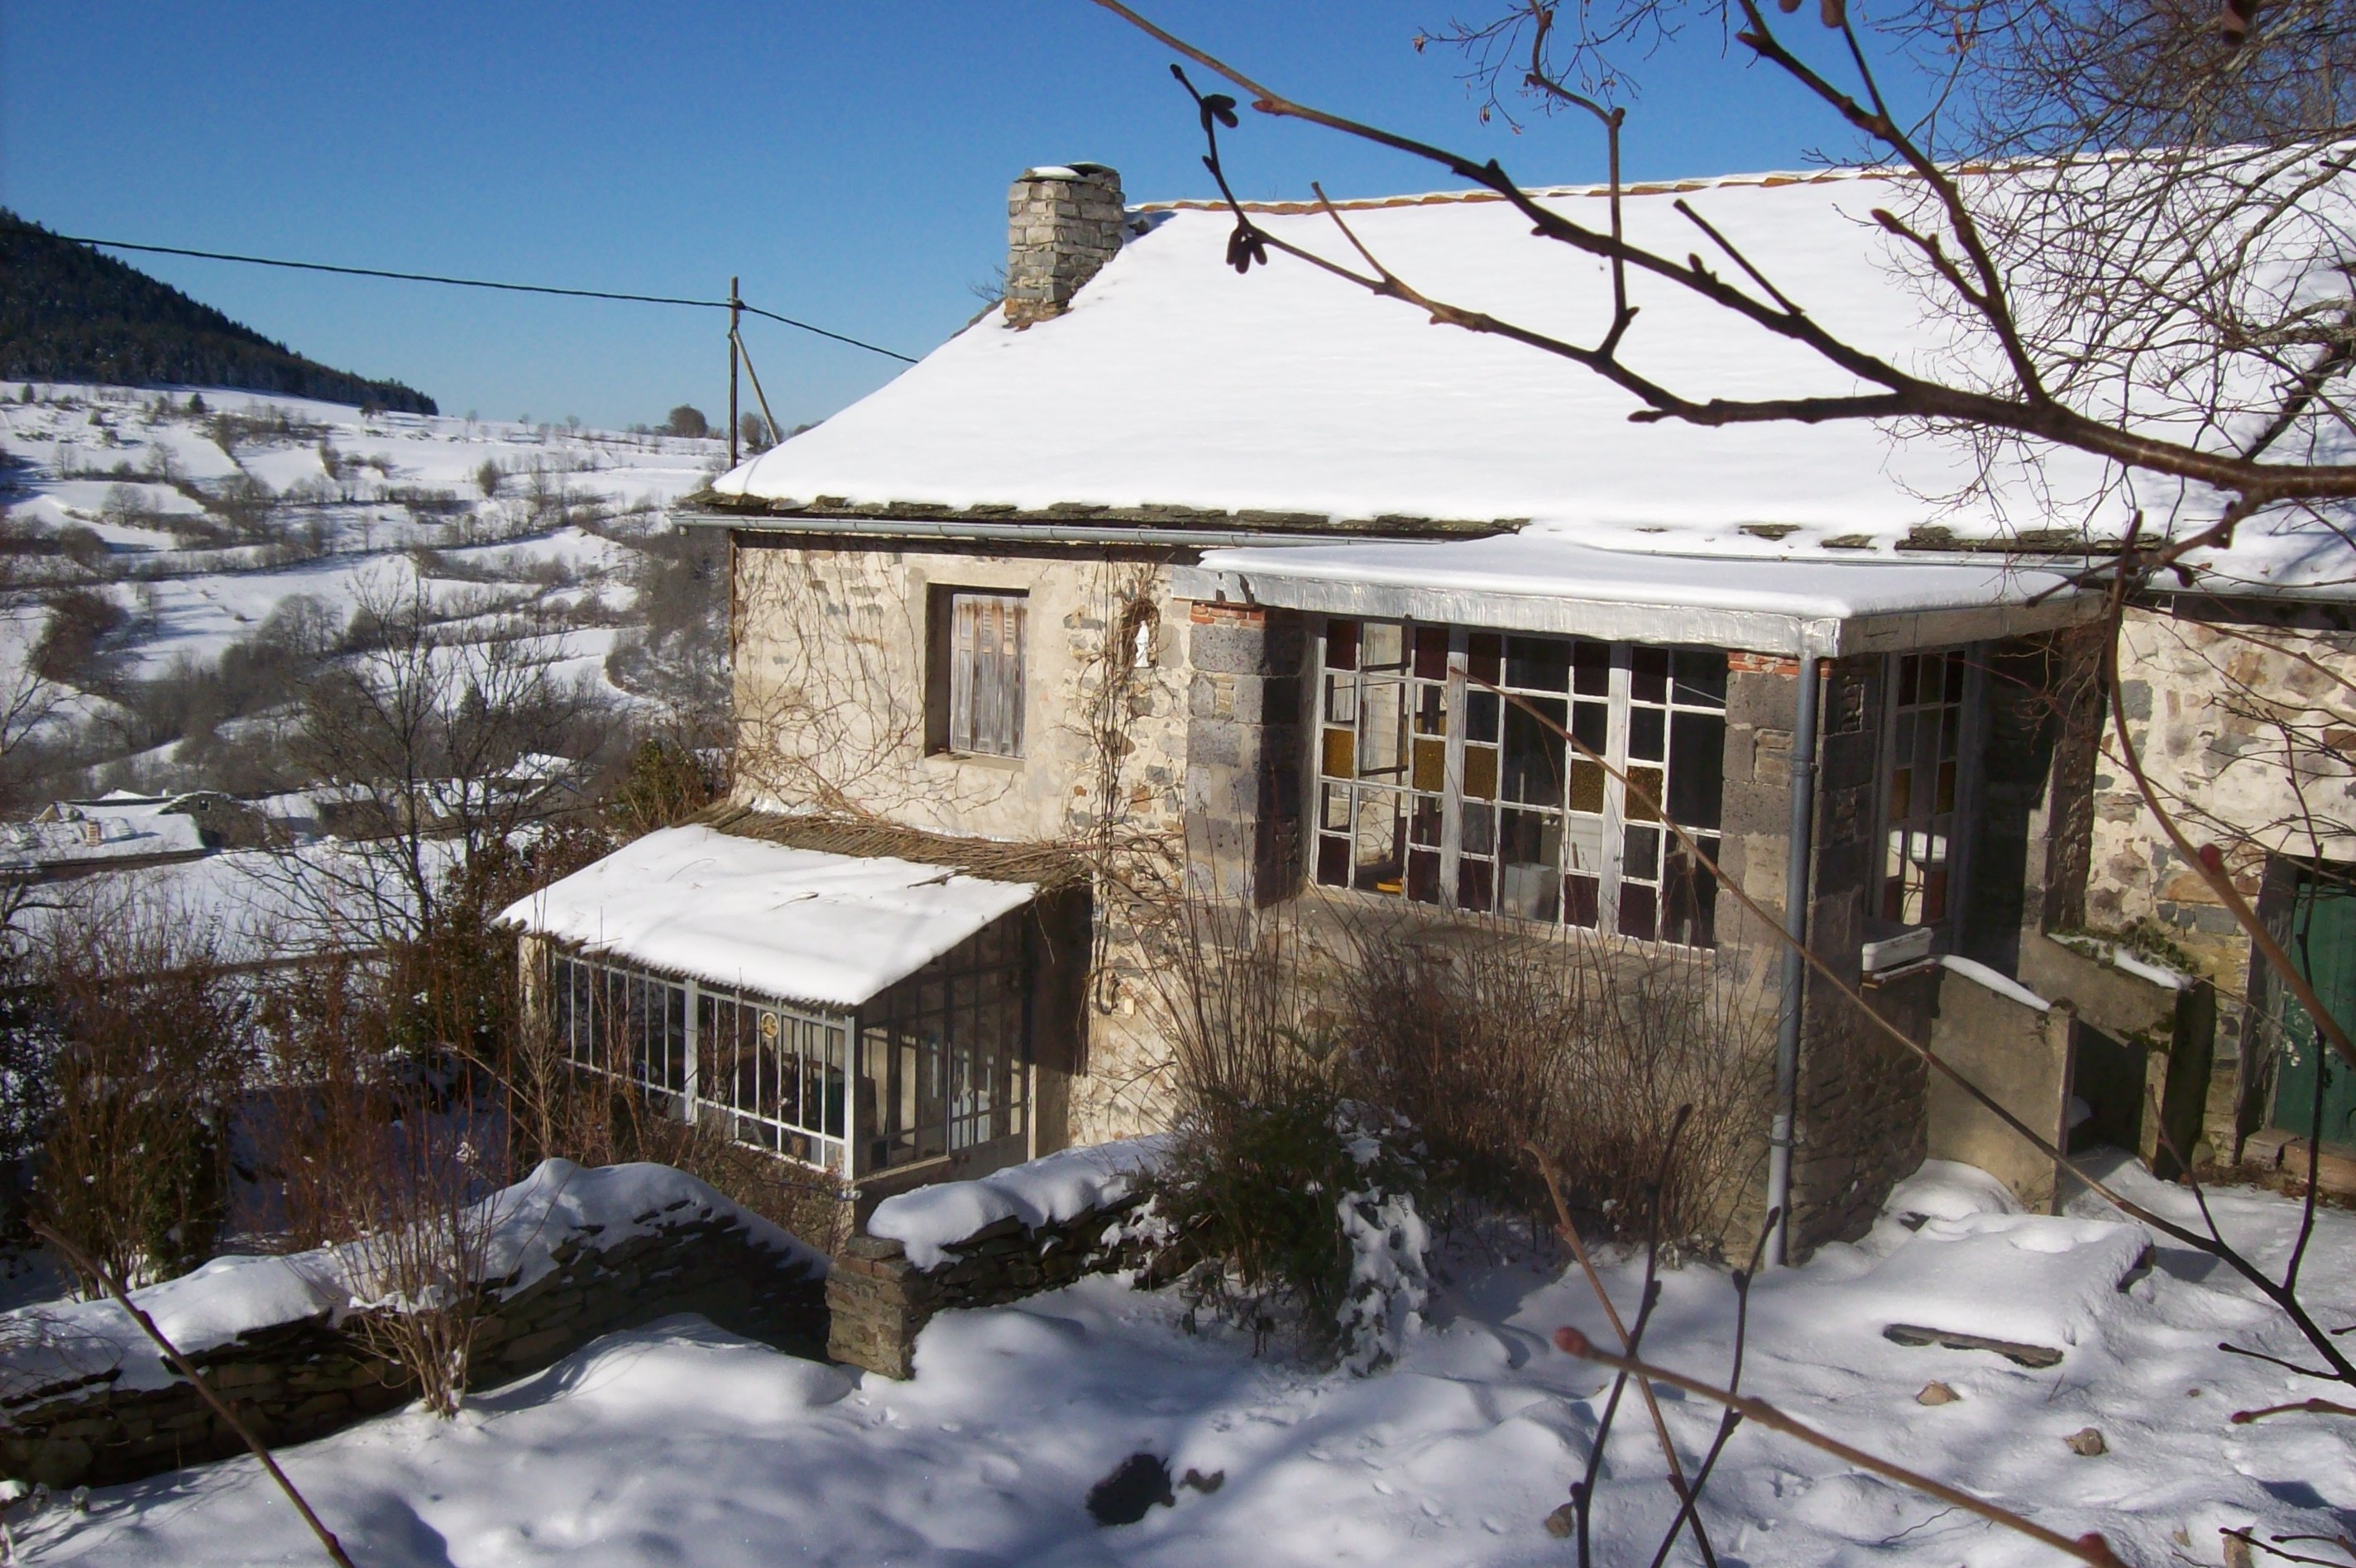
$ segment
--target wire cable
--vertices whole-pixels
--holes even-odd
[[[94,248],[187,257],[303,271],[547,295],[724,310],[732,307],[729,301],[541,285],[278,259],[67,235],[19,220],[11,226],[27,232]],[[916,357],[740,301],[733,302],[743,312],[905,363],[916,363]]]

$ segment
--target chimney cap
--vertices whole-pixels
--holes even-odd
[[[1025,169],[1021,177],[1025,180],[1076,180],[1096,176],[1117,174],[1110,165],[1089,162],[1078,162],[1074,164],[1042,165]]]

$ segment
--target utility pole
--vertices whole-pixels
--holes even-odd
[[[739,277],[732,275],[729,292],[729,395],[727,418],[730,463],[732,470],[739,462],[738,435],[738,372],[739,345],[738,332],[742,304],[739,293]]]

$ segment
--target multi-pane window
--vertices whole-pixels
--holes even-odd
[[[947,748],[953,752],[1010,757],[1022,755],[1024,688],[1023,650],[1027,601],[1023,594],[954,592],[948,595],[947,620],[948,700]]]
[[[843,1019],[817,1016],[731,990],[698,987],[699,1055],[703,1066],[699,1100],[718,1108],[723,1125],[736,1140],[829,1168],[840,1166],[846,1136],[844,1073],[848,1029]]]
[[[864,1163],[867,1169],[894,1167],[1025,1134],[1029,1094],[1023,933],[1018,923],[1001,920],[896,986],[862,1012],[862,1131],[872,1137]]]
[[[557,1040],[575,1064],[621,1080],[647,1092],[661,1108],[693,1120],[713,1115],[735,1140],[829,1168],[841,1168],[844,1147],[844,1077],[849,1020],[809,1012],[724,987],[696,986],[558,952],[550,963],[551,1009]]]
[[[1453,907],[1699,945],[1714,942],[1714,883],[1662,823],[1664,809],[1715,859],[1722,792],[1726,656],[1722,650],[1644,646],[1417,624],[1331,619],[1323,642],[1315,878],[1321,883]]]
[[[1951,859],[1964,782],[1963,759],[1968,665],[1963,649],[1937,653],[1904,654],[1890,659],[1882,811],[1885,845],[1879,912],[1885,921],[1910,925],[1933,924],[1946,920],[1951,911]]]
[[[1023,923],[1011,918],[995,923],[849,1014],[812,1009],[728,987],[669,978],[562,951],[551,953],[548,972],[551,1019],[559,1045],[573,1064],[633,1085],[666,1114],[719,1127],[739,1142],[851,1177],[1028,1136],[1032,1077],[1028,1012],[1029,966]]]

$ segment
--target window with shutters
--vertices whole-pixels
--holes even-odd
[[[1323,884],[1457,908],[1699,946],[1714,945],[1715,883],[1663,823],[1664,813],[1716,858],[1723,790],[1727,654],[1720,649],[1616,644],[1433,624],[1333,618],[1322,643],[1315,880]]]
[[[1012,758],[1023,755],[1026,597],[1021,593],[950,592],[941,595],[934,630],[937,645],[934,668],[947,687],[943,722],[936,739],[936,749],[955,752]]]

